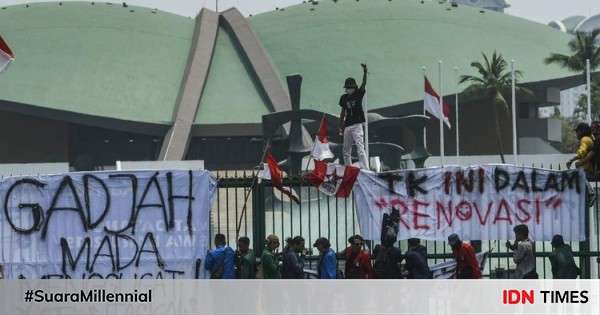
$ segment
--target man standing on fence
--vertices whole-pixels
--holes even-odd
[[[339,105],[342,109],[340,115],[341,126],[339,132],[343,137],[343,156],[345,165],[352,165],[352,148],[353,144],[356,146],[360,167],[364,169],[368,169],[368,164],[364,141],[363,123],[366,121],[362,104],[367,81],[367,64],[361,64],[363,71],[363,79],[360,87],[358,87],[355,79],[350,77],[346,79],[344,85],[345,93],[340,98]]]
[[[457,234],[451,234],[448,238],[448,242],[451,247],[457,264],[456,268],[456,272],[454,277],[458,279],[481,279],[481,270],[473,248],[470,244],[461,240]]]
[[[536,270],[535,258],[533,250],[533,243],[529,238],[529,231],[527,225],[521,224],[514,227],[513,230],[515,234],[515,241],[512,245],[508,240],[506,244],[507,248],[513,251],[513,260],[516,264],[516,277],[520,279],[537,279],[538,277]]]

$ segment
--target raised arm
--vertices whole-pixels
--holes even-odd
[[[360,88],[360,89],[364,90],[366,86],[367,82],[367,77],[368,69],[366,64],[361,64],[361,65],[363,69],[363,75],[362,82]]]

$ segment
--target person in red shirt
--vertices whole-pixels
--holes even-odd
[[[345,249],[341,254],[345,259],[345,278],[350,279],[373,279],[373,271],[369,252],[363,249],[364,239],[359,235],[354,235],[348,239],[350,246]]]
[[[457,234],[451,234],[448,238],[448,242],[452,249],[454,257],[457,263],[455,277],[457,279],[481,279],[481,272],[480,267],[473,248],[469,243],[461,241],[461,240]]]

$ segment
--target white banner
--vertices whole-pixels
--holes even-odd
[[[4,268],[5,276],[10,279],[29,278],[124,279],[130,278],[155,279],[192,278],[196,277],[209,245],[209,214],[217,183],[208,171],[125,171],[114,172],[69,173],[61,175],[31,177],[10,177],[0,181],[0,199],[3,208],[0,214],[0,263]]]
[[[398,234],[398,240],[414,237],[429,240],[445,240],[451,233],[457,233],[464,240],[501,240],[514,239],[512,228],[520,224],[528,225],[531,239],[538,241],[550,241],[555,234],[561,234],[567,242],[585,240],[584,225],[586,182],[584,172],[577,170],[557,171],[502,165],[483,165],[485,166],[431,168],[378,174],[362,171],[353,189],[361,232],[366,239],[381,240],[382,231],[392,227]]]

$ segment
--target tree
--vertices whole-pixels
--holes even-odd
[[[587,69],[586,61],[590,59],[590,69],[593,71],[600,67],[600,47],[597,42],[600,42],[600,28],[590,32],[576,32],[574,38],[567,44],[572,55],[553,53],[545,59],[545,64],[557,64],[571,71],[581,73],[584,82],[587,81],[586,73]],[[587,119],[587,95],[584,95],[579,101],[574,113],[576,117],[582,120]],[[598,84],[592,85],[592,120],[596,120],[600,117],[600,113],[596,107],[600,106],[598,102],[598,96],[595,97],[596,101],[594,101],[594,90],[598,90]]]
[[[470,82],[470,86],[465,89],[464,93],[467,95],[477,95],[482,96],[485,103],[491,107],[491,111],[495,125],[495,131],[498,148],[502,163],[505,163],[503,143],[502,142],[502,134],[500,124],[501,115],[508,117],[509,110],[506,99],[510,99],[512,82],[511,81],[511,73],[508,69],[508,65],[502,55],[494,51],[490,60],[485,53],[482,53],[484,63],[476,62],[471,63],[471,67],[475,68],[480,76],[464,75],[461,76],[460,83]],[[532,95],[534,94],[527,89],[520,87],[516,87],[516,93]],[[515,72],[516,79],[522,77],[522,72],[517,70]]]
[[[592,90],[591,102],[592,106],[591,112],[592,116],[592,121],[596,121],[600,120],[600,81],[597,80],[592,83],[591,91]],[[575,108],[573,114],[574,117],[580,120],[587,120],[587,94],[581,95]]]
[[[586,60],[590,60],[590,67],[592,71],[600,67],[600,48],[598,45],[598,41],[600,41],[600,29],[597,29],[591,32],[576,32],[575,36],[568,44],[568,48],[572,54],[568,55],[557,53],[553,53],[545,59],[545,64],[557,64],[564,68],[574,72],[581,72],[585,83],[586,75]]]

